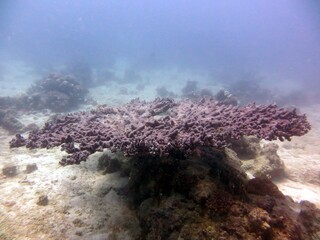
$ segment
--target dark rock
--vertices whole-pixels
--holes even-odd
[[[300,212],[298,216],[298,221],[302,223],[302,224],[305,228],[307,232],[315,234],[318,232],[319,234],[320,224],[320,209],[319,209],[312,203],[308,201],[301,201],[299,205],[300,207]]]
[[[94,189],[94,191],[96,195],[97,196],[101,198],[102,198],[108,194],[113,188],[110,186],[104,186],[106,185],[102,186],[98,188]]]
[[[83,232],[80,230],[76,230],[75,235],[79,236],[83,236]]]
[[[39,197],[37,203],[37,205],[44,206],[48,205],[49,201],[48,196],[46,195],[42,195],[40,196]]]
[[[261,153],[262,150],[260,146],[260,139],[254,136],[244,136],[238,140],[233,141],[232,144],[232,150],[234,150],[237,154],[237,155],[241,160],[246,159],[252,159],[258,157]]]
[[[257,177],[250,180],[246,183],[246,189],[248,192],[248,193],[265,196],[267,195],[278,198],[285,198],[285,197],[281,191],[278,188],[271,180],[264,178]]]
[[[76,218],[71,222],[77,227],[82,227],[84,224],[82,220],[78,218]]]
[[[111,173],[119,171],[121,167],[121,165],[118,159],[114,156],[110,156],[107,154],[103,154],[98,160],[98,168],[99,170],[103,170],[103,174]]]
[[[256,177],[261,177],[273,179],[278,179],[284,176],[284,163],[277,154],[278,146],[277,144],[273,143],[264,144],[261,148],[260,143],[260,139],[254,136],[244,136],[240,139],[232,142],[231,148],[235,151],[237,155],[241,160],[243,169],[251,174]]]
[[[2,174],[6,176],[7,177],[13,177],[17,175],[17,167],[15,165],[11,164],[4,166],[2,170]]]
[[[15,138],[13,139],[9,142],[10,148],[14,148],[24,146],[26,145],[26,139],[20,134],[16,134]]]
[[[30,163],[32,164],[27,164],[25,172],[28,174],[33,172],[37,170],[38,168],[36,163]]]
[[[271,213],[273,209],[277,204],[275,199],[272,197],[268,195],[261,197],[257,197],[257,200],[255,202],[257,206],[265,210],[269,213]]]

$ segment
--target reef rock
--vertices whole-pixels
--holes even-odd
[[[205,152],[199,151],[197,156],[180,161],[163,159],[134,158],[131,170],[127,191],[123,192],[132,203],[136,211],[142,229],[140,239],[181,239],[192,240],[197,239],[201,240],[218,239],[246,239],[279,240],[288,239],[299,240],[312,239],[320,230],[318,214],[319,210],[309,203],[298,204],[293,202],[290,198],[285,197],[271,181],[267,179],[250,180],[248,184],[241,173],[225,164],[226,155],[220,155],[216,152],[206,150]]]
[[[2,174],[8,177],[13,177],[17,175],[17,166],[16,166],[12,164],[9,164],[5,165],[2,169]]]
[[[239,140],[234,141],[231,147],[236,153],[240,160],[242,164],[243,169],[251,174],[256,177],[263,177],[272,179],[277,178],[284,176],[285,168],[283,161],[280,158],[277,153],[278,145],[274,143],[264,143],[263,146],[260,142],[260,139],[254,136],[245,136]]]

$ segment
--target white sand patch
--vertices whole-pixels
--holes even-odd
[[[66,153],[60,151],[59,147],[52,149],[29,150],[25,148],[9,149],[8,144],[9,136],[2,130],[1,146],[0,169],[7,164],[14,164],[18,169],[16,177],[6,177],[1,173],[0,178],[0,190],[1,194],[0,203],[0,232],[9,239],[106,239],[115,235],[121,239],[133,239],[139,230],[138,222],[133,212],[129,209],[125,200],[112,189],[123,187],[129,179],[120,177],[118,173],[103,175],[97,169],[97,159],[101,153],[92,154],[87,161],[77,165],[62,167],[58,162]],[[39,169],[29,174],[25,173],[26,165],[34,162]],[[37,203],[41,195],[46,195],[49,201],[47,206],[39,206]]]
[[[305,136],[293,138],[291,142],[278,142],[279,146],[278,154],[285,164],[286,170],[287,178],[277,183],[278,187],[287,195],[291,196],[295,201],[308,200],[315,203],[320,208],[320,129],[320,105],[316,105],[300,110],[306,113],[312,127],[311,131]]]
[[[320,208],[320,190],[319,186],[315,185],[297,182],[286,179],[286,180],[276,183],[281,191],[286,195],[290,196],[292,197],[294,201],[299,202],[303,200],[307,200],[314,203]]]
[[[52,113],[48,110],[49,111],[38,112],[26,113],[19,116],[19,121],[24,125],[26,126],[30,124],[34,124],[38,126],[39,127],[43,127],[46,121],[47,122],[49,119],[51,115],[52,117]]]

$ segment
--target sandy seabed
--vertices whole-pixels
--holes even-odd
[[[124,186],[127,182],[128,178],[121,178],[118,173],[104,175],[97,170],[97,159],[102,153],[93,154],[87,161],[77,165],[62,167],[58,162],[65,153],[61,152],[59,148],[50,149],[30,150],[24,148],[16,149],[9,149],[7,142],[11,137],[1,131],[1,166],[8,164],[14,164],[18,169],[17,175],[13,177],[0,176],[0,190],[1,194],[0,205],[0,239],[112,239],[112,235],[116,235],[120,239],[132,239],[139,227],[138,222],[134,214],[127,206],[125,201],[112,189]],[[36,163],[38,169],[30,174],[25,171],[26,166],[31,163]],[[42,206],[37,204],[41,196],[48,196],[48,205]]]
[[[302,112],[307,114],[308,120],[310,121],[312,128],[310,132],[305,136],[293,138],[291,142],[277,142],[279,146],[278,154],[285,164],[286,170],[286,177],[276,183],[281,191],[285,194],[291,196],[295,201],[308,200],[314,203],[320,208],[320,133],[320,105],[316,105],[301,109]]]

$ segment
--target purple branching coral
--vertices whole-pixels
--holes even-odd
[[[129,103],[118,107],[113,107],[102,105],[91,111],[72,113],[59,117],[51,122],[47,122],[43,128],[30,133],[28,139],[24,139],[19,135],[9,143],[11,147],[18,147],[24,145],[28,148],[49,148],[61,145],[63,149],[72,155],[62,160],[62,164],[78,163],[97,151],[102,151],[105,147],[115,151],[119,150],[129,156],[141,156],[145,155],[156,156],[185,156],[193,152],[197,147],[204,146],[222,149],[230,144],[231,140],[238,139],[244,135],[253,135],[268,140],[285,139],[289,140],[293,136],[300,136],[306,134],[311,128],[305,115],[298,115],[295,110],[279,108],[275,105],[260,105],[250,104],[243,107],[220,104],[212,99],[203,99],[197,103],[187,100],[175,102],[171,99],[157,99],[151,102],[133,100]]]

